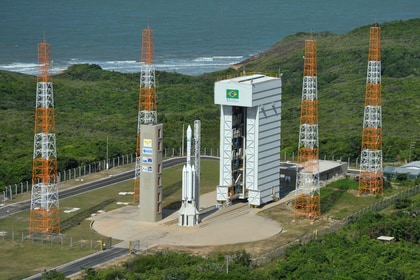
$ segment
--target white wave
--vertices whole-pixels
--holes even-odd
[[[235,60],[239,60],[243,59],[243,56],[213,56],[213,59],[224,59]]]
[[[196,62],[205,61],[213,61],[213,57],[200,57],[193,60],[194,61],[198,61]]]
[[[35,63],[14,63],[6,65],[1,65],[0,67],[7,69],[25,69],[35,67],[37,67],[37,64]]]
[[[139,62],[135,60],[125,60],[121,61],[107,61],[104,63],[109,64],[115,64],[119,65],[118,64],[122,65],[127,64],[139,64]]]
[[[199,57],[194,59],[193,61],[200,62],[212,62],[215,60],[219,60],[234,61],[238,61],[243,59],[243,56],[214,56],[210,57]]]
[[[4,70],[14,72],[22,73],[32,75],[37,75],[38,68],[38,64],[34,63],[24,63],[17,62],[15,63],[0,65],[0,70]],[[67,68],[65,67],[54,67],[53,65],[52,70],[52,74],[55,74]]]
[[[173,67],[219,67],[228,66],[236,63],[229,62],[231,63],[190,63],[186,62],[184,63],[162,63],[156,64],[156,69],[162,68]]]
[[[161,58],[154,64],[157,71],[173,71],[189,75],[196,75],[228,68],[229,66],[239,62],[243,59],[243,56],[210,56],[206,57],[201,57],[193,59],[181,58],[173,58],[169,59]],[[109,60],[105,61],[91,60],[86,60],[78,58],[72,58],[62,61],[54,61],[52,67],[52,73],[55,74],[64,71],[70,66],[76,64],[94,64],[99,65],[103,70],[114,71],[124,73],[135,73],[141,71],[141,62],[134,60]],[[19,63],[15,63],[0,65],[0,70],[4,70],[28,74],[32,75],[36,75],[38,65],[35,63]]]

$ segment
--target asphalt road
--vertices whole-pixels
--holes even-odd
[[[83,268],[93,268],[99,266],[104,263],[108,262],[112,260],[117,259],[126,255],[129,253],[127,248],[121,248],[113,247],[113,248],[90,255],[86,257],[58,267],[55,270],[62,273],[67,277],[80,273]],[[26,280],[42,280],[42,272],[33,276],[23,279]]]

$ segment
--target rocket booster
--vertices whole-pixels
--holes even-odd
[[[189,200],[194,200],[196,195],[195,192],[196,173],[194,165],[192,165],[191,170],[191,187],[189,191],[188,196]]]
[[[188,164],[183,167],[182,174],[182,200],[185,201],[191,201],[194,197],[195,192],[194,189],[195,171],[194,166],[188,165]]]
[[[192,131],[190,126],[188,126],[187,131],[187,164],[183,167],[182,186],[182,199],[185,201],[190,201],[192,200],[194,196],[195,176],[195,171],[194,166],[191,166],[191,149],[192,135]]]
[[[186,167],[184,164],[182,171],[182,199],[183,201],[186,200],[187,190],[187,176]]]

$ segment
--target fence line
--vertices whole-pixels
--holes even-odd
[[[62,171],[58,173],[58,181],[62,182],[82,177],[87,175],[105,170],[111,168],[129,164],[135,163],[135,154],[127,154],[108,159],[106,159],[66,170]],[[3,192],[3,197],[4,201],[13,199],[13,196],[17,194],[31,191],[32,185],[31,181],[26,181],[6,186]],[[163,152],[163,157],[166,158],[184,156],[186,152],[179,148],[165,148]],[[219,148],[201,148],[201,155],[219,157]],[[285,152],[280,155],[281,156],[280,160],[285,162],[289,161],[293,162],[297,159],[294,153],[289,153]],[[337,157],[333,155],[328,157],[325,154],[322,159],[327,160],[336,160],[341,161],[342,157]],[[357,169],[358,159],[352,160],[348,157],[347,160],[349,166],[354,163]]]
[[[398,200],[407,198],[416,194],[420,192],[420,185],[417,185],[402,191],[389,197],[381,199],[381,200],[354,213],[332,225],[331,227],[319,230],[301,237],[293,242],[287,244],[276,248],[267,253],[252,260],[252,265],[256,266],[260,266],[265,264],[280,256],[285,254],[288,248],[300,244],[304,244],[314,240],[319,236],[323,235],[337,231],[341,229],[345,226],[352,223],[357,221],[359,219],[365,214],[369,212],[376,212],[384,209]]]
[[[126,154],[128,155],[123,155],[112,158],[106,159],[66,170],[62,171],[58,173],[58,182],[62,182],[78,178],[105,170],[111,168],[125,165],[135,163],[136,154]],[[29,181],[22,182],[6,186],[3,192],[3,200],[6,201],[5,199],[12,200],[14,195],[21,193],[30,192],[32,187],[32,183],[33,182]],[[187,153],[180,148],[165,148],[163,151],[163,157],[167,158],[183,156]],[[219,156],[219,149],[209,148],[201,148],[201,155],[206,156]]]
[[[0,229],[0,240],[25,243],[31,242],[32,243],[36,241],[38,244],[42,244],[50,246],[55,246],[66,247],[74,249],[78,249],[100,251],[106,248],[112,247],[112,238],[90,239],[85,239],[80,236],[72,236],[62,235],[56,236],[52,238],[47,239],[43,238],[38,238],[30,237],[28,231],[19,231],[4,229]]]
[[[61,182],[77,178],[104,170],[110,168],[133,163],[135,162],[135,154],[127,154],[108,159],[103,160],[80,166],[74,168],[59,172],[58,177],[59,182]],[[3,192],[3,198],[5,202],[7,198],[10,200],[14,197],[12,196],[17,194],[31,191],[32,186],[30,180],[6,186]],[[347,162],[349,168],[351,166],[357,170],[359,167],[359,158],[344,157],[333,155],[321,154],[319,159],[335,161]],[[163,157],[167,158],[183,156],[187,153],[180,147],[175,148],[165,148],[163,151]],[[284,162],[296,162],[297,158],[297,154],[294,152],[280,152],[280,160]],[[201,155],[220,157],[219,148],[201,148]]]

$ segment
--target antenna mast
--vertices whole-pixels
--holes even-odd
[[[138,116],[137,138],[136,153],[136,160],[134,184],[134,202],[138,204],[140,197],[140,181],[141,165],[140,150],[141,142],[140,144],[141,126],[143,124],[156,124],[157,122],[156,86],[155,79],[154,52],[154,42],[153,29],[147,28],[142,30],[142,48],[141,59],[140,88],[139,93]]]
[[[382,116],[381,109],[382,97],[381,74],[380,34],[381,30],[379,26],[374,26],[370,28],[370,37],[367,72],[365,101],[364,108],[364,116],[362,136],[361,158],[358,195],[365,193],[377,194],[379,193],[383,194],[383,182],[382,159]]]
[[[320,217],[320,193],[319,170],[319,152],[318,129],[318,107],[317,82],[316,40],[305,40],[304,72],[302,92],[302,97],[300,123],[299,141],[298,150],[298,165],[296,187],[294,203],[294,214],[295,218],[300,215],[304,215],[308,218],[312,220]]]
[[[57,171],[57,163],[54,109],[53,84],[51,81],[51,68],[50,45],[44,41],[38,44],[38,67],[36,97],[33,162],[32,185],[30,219],[30,234],[38,233],[45,234],[60,234],[60,225]]]

